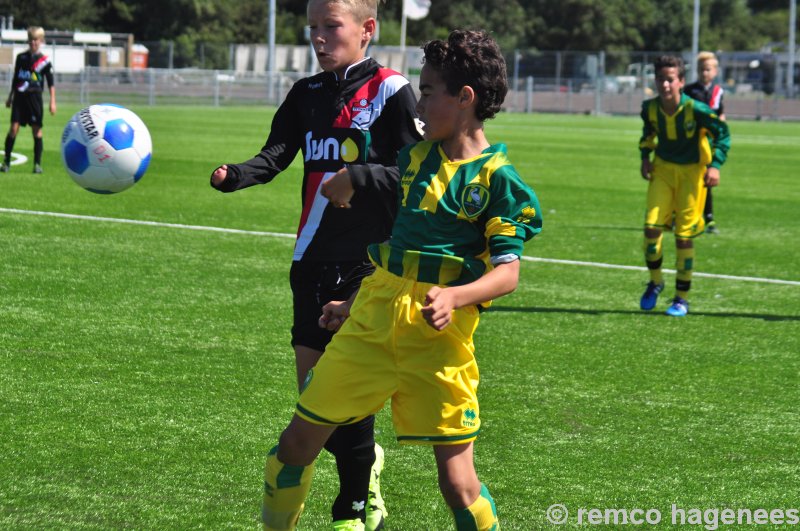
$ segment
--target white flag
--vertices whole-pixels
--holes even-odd
[[[431,0],[403,0],[404,10],[404,14],[408,19],[417,20],[427,17],[431,2]]]

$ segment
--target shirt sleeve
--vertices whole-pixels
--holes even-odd
[[[700,126],[705,128],[710,134],[713,140],[713,147],[712,160],[709,166],[719,168],[725,163],[731,143],[729,128],[726,122],[722,121],[717,113],[707,108],[710,112],[698,111],[696,106],[696,117]]]
[[[291,164],[301,148],[302,138],[301,126],[296,118],[297,114],[293,109],[298,97],[295,85],[277,111],[273,118],[269,135],[266,142],[258,154],[249,160],[236,164],[228,164],[228,174],[225,180],[219,185],[214,187],[223,192],[231,192],[258,184],[268,183]]]
[[[542,219],[540,205],[535,193],[521,178],[511,165],[499,167],[494,173],[490,182],[490,201],[486,216],[485,231],[492,263],[496,264],[509,261],[510,257],[522,257],[524,243],[539,233],[542,228]]]
[[[372,140],[372,151],[369,163],[349,165],[352,184],[356,193],[366,193],[374,196],[385,197],[388,192],[392,198],[396,194],[399,180],[399,170],[397,164],[398,153],[402,147],[421,141],[422,137],[416,126],[416,98],[410,84],[406,84],[387,100],[386,106],[381,115],[369,129]]]
[[[651,122],[649,114],[650,99],[642,104],[642,110],[640,115],[643,122],[643,131],[639,143],[640,154],[642,159],[649,158],[650,154],[656,149],[657,132]]]

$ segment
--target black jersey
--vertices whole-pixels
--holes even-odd
[[[701,82],[697,81],[684,87],[684,93],[694,99],[702,102],[706,104],[719,115],[724,114],[723,97],[724,91],[722,87],[714,83],[705,86]]]
[[[291,164],[299,150],[303,152],[304,168],[301,211],[293,260],[340,261],[367,259],[367,245],[388,239],[396,212],[399,175],[396,156],[401,147],[421,140],[416,123],[416,99],[409,81],[399,73],[382,66],[368,58],[348,68],[343,80],[331,72],[323,72],[296,82],[274,116],[268,138],[260,153],[246,162],[228,165],[227,177],[218,188],[225,193],[268,182]],[[355,192],[349,209],[335,208],[320,193],[321,183],[347,164]]]
[[[33,54],[29,51],[18,54],[15,63],[14,75],[12,79],[12,88],[16,93],[20,94],[29,93],[27,94],[43,93],[45,80],[50,88],[54,86],[53,73],[53,69],[52,64],[48,57],[40,53]]]

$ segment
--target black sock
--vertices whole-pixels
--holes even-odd
[[[34,164],[41,164],[41,160],[43,149],[43,142],[42,138],[34,138]]]
[[[704,208],[704,217],[706,222],[712,222],[714,217],[713,212],[713,205],[712,188],[708,188],[707,193],[706,202]]]
[[[12,137],[10,134],[6,136],[5,143],[5,152],[4,161],[6,165],[10,164],[11,156],[15,142],[15,137]]]
[[[338,427],[326,443],[325,448],[335,456],[339,478],[340,487],[338,495],[332,507],[332,515],[333,521],[359,518],[365,521],[366,515],[366,508],[371,470],[375,460],[374,442],[374,416],[370,416],[354,424]],[[364,505],[360,506],[361,501]]]

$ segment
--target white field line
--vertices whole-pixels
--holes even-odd
[[[5,208],[0,207],[1,213],[45,216],[92,221],[108,222],[203,231],[295,239],[295,234],[244,230],[208,226],[179,224],[118,218],[113,218],[40,211],[35,211]],[[524,261],[599,268],[641,271],[648,271],[645,266],[632,266],[582,261],[523,256]],[[697,272],[693,272],[693,276],[708,278],[787,285],[800,286],[800,281],[727,275]],[[675,270],[663,269],[668,273],[675,273]]]

